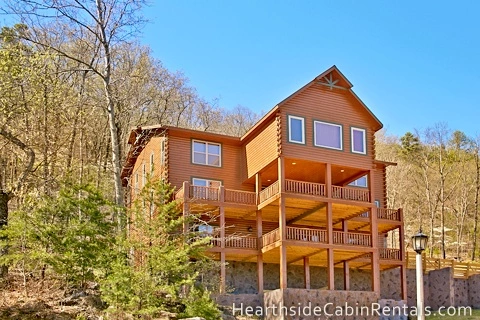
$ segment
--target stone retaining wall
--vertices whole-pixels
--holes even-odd
[[[467,279],[455,279],[453,276],[453,269],[449,267],[438,270],[434,270],[424,275],[424,284],[425,306],[430,306],[432,310],[436,310],[442,306],[447,307],[451,306],[458,307],[462,306],[476,308],[480,308],[480,275],[473,275]],[[397,268],[385,271],[381,273],[381,299],[401,300],[401,287],[400,270]],[[413,269],[407,269],[407,288],[408,306],[416,306],[416,271]]]

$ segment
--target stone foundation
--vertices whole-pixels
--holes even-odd
[[[228,262],[226,269],[226,284],[228,292],[239,294],[252,294],[257,293],[257,268],[256,263],[242,262]],[[371,272],[352,269],[350,271],[350,291],[371,291]],[[280,275],[279,264],[264,264],[264,290],[274,290],[280,287],[279,279]],[[304,273],[303,266],[289,265],[287,269],[288,288],[304,289]],[[311,266],[310,272],[311,289],[327,289],[327,280],[328,276],[326,268]],[[335,271],[335,290],[344,290],[343,269],[336,268]]]

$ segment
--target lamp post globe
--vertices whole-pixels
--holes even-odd
[[[422,232],[421,228],[418,233],[416,235],[412,236],[412,244],[414,251],[420,254],[425,250],[427,244],[428,238],[428,236],[422,233]]]

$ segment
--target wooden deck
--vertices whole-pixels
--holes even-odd
[[[189,185],[188,200],[194,202],[205,204],[219,205],[220,202],[230,205],[258,206],[259,209],[266,207],[276,200],[280,194],[279,183],[280,182],[276,181],[258,193],[246,191],[227,189],[223,187],[210,187]],[[285,192],[291,203],[298,196],[303,196],[293,204],[302,209],[300,202],[307,203],[311,203],[310,207],[305,207],[304,210],[311,210],[317,207],[316,211],[320,212],[322,208],[321,202],[327,200],[326,184],[315,183],[285,179]],[[332,199],[346,201],[342,204],[338,204],[336,209],[346,211],[341,206],[345,208],[351,207],[347,210],[352,217],[338,216],[342,219],[358,216],[358,218],[365,218],[366,222],[369,217],[368,206],[370,203],[370,198],[369,191],[360,188],[332,186],[331,194]],[[396,222],[401,222],[402,217],[400,211],[396,209],[377,208],[377,218],[381,220]],[[175,200],[185,200],[185,191],[182,186],[175,194]],[[362,213],[357,213],[358,210],[366,210]]]

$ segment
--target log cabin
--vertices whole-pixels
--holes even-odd
[[[180,202],[184,212],[213,213],[215,218],[198,230],[212,236],[212,246],[209,250],[213,257],[221,261],[219,275],[221,292],[242,295],[247,302],[249,295],[266,304],[268,294],[276,290],[283,292],[279,299],[285,303],[303,299],[301,295],[321,290],[321,296],[350,293],[343,298],[361,300],[352,293],[357,292],[369,295],[368,301],[377,301],[395,290],[393,299],[406,301],[406,273],[402,209],[388,207],[386,192],[386,167],[396,164],[377,160],[375,156],[375,133],[384,126],[352,90],[352,85],[336,66],[333,66],[279,103],[241,137],[237,137],[161,125],[135,128],[129,136],[130,149],[122,173],[123,184],[131,201],[145,183],[148,175],[167,181],[176,188],[175,200]],[[389,269],[397,269],[399,275],[398,288],[381,290],[381,273]],[[296,298],[286,298],[288,289],[295,289]],[[392,233],[397,234],[394,241],[385,239]]]

